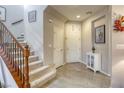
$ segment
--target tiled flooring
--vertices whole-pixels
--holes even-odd
[[[108,87],[109,89],[110,85],[110,77],[108,77],[100,73],[99,72],[95,73],[92,71],[86,68],[86,66],[81,63],[80,63],[76,62],[78,63],[73,63],[67,64],[63,66],[58,68],[57,70],[57,74],[56,78],[48,82],[48,83],[41,87],[56,88],[106,88]]]

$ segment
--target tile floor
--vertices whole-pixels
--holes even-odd
[[[48,88],[109,88],[110,86],[110,77],[107,76],[102,74],[99,72],[95,73],[91,70],[86,68],[86,66],[84,64],[76,62],[77,63],[72,63],[66,64],[61,67],[60,66],[57,70],[57,74],[56,78],[55,78],[47,83],[48,84],[46,84],[41,87]]]

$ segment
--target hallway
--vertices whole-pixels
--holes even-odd
[[[20,16],[24,21],[23,25],[15,26],[15,30],[11,29],[14,26],[5,25],[9,23],[7,21],[4,26],[4,22],[0,22],[0,30],[2,31],[1,38],[2,41],[0,42],[2,53],[3,59],[9,59],[3,62],[11,62],[11,64],[8,64],[9,70],[17,72],[17,75],[14,79],[17,83],[14,85],[10,82],[12,85],[11,87],[29,87],[33,88],[42,87],[54,88],[62,87],[60,88],[75,87],[83,88],[92,87],[110,87],[111,71],[111,40],[110,35],[111,27],[110,22],[111,24],[111,7],[108,5],[101,6],[97,5],[93,6],[87,5],[88,6],[81,5],[77,6],[73,5],[60,5],[58,6],[54,5],[42,6],[28,6],[27,9],[24,5],[21,9],[18,5],[15,11],[24,10],[22,13],[25,16]],[[33,21],[34,23],[30,22],[29,17],[32,10],[35,18],[41,21]],[[12,6],[4,6],[8,11],[12,12],[16,6],[10,7]],[[14,12],[6,15],[15,18]],[[85,65],[95,71],[99,71],[98,73],[94,73],[92,70],[87,69]],[[23,28],[19,33],[16,33],[19,28]],[[15,79],[18,77],[20,81]],[[11,72],[10,76],[14,74]],[[19,82],[18,86],[15,85]],[[106,74],[106,76],[100,73]],[[106,77],[110,75],[110,78]],[[12,30],[12,32],[8,30]],[[42,10],[42,15],[41,13]]]
[[[97,87],[102,88],[108,88],[110,85],[110,78],[100,73],[99,72],[95,73],[92,71],[88,69],[86,69],[86,66],[84,64],[80,63],[76,62],[78,63],[72,63],[66,64],[63,66],[58,68],[57,70],[57,74],[56,78],[50,81],[42,87],[55,88],[99,88]],[[40,84],[39,87],[41,87]]]

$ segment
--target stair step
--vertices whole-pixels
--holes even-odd
[[[39,57],[37,56],[29,56],[29,62],[32,62],[40,60],[39,59]],[[16,58],[16,60],[22,60],[22,58]]]
[[[27,44],[27,42],[25,41],[23,42],[19,42],[22,46],[26,46]]]
[[[17,39],[18,42],[24,42],[26,40],[22,39]]]
[[[49,72],[47,71],[51,71],[50,70],[49,66],[43,66],[41,67],[36,69],[30,72],[29,71],[30,81],[31,81],[35,80],[41,77],[47,73]]]
[[[48,73],[47,73],[43,76],[31,82],[30,83],[32,88],[37,88],[40,87],[38,88],[42,87],[42,85],[46,83],[50,80],[54,78],[56,75],[56,70],[52,69],[54,70],[52,70]]]
[[[39,61],[37,60],[39,60],[39,57],[37,56],[29,56],[29,62]]]
[[[20,36],[18,37],[16,38],[18,39],[24,39],[24,36]]]
[[[22,32],[20,36],[24,36],[24,32],[23,34]]]
[[[32,45],[26,43],[28,42],[25,41],[23,42],[19,42],[24,48],[26,45],[30,45],[29,46],[30,51],[32,49]]]
[[[35,51],[33,50],[31,51],[30,52],[30,56],[33,56],[35,53]],[[20,53],[18,52],[14,53],[16,52],[12,52],[12,55],[16,55],[14,54],[18,55]]]
[[[15,48],[7,47],[7,48],[10,52],[14,50],[17,50],[18,52],[19,48]],[[33,50],[31,46],[28,47],[30,48],[28,49]],[[23,47],[24,47],[24,46],[23,45]]]
[[[40,60],[35,62],[29,63],[29,71],[30,71],[34,70],[43,66],[43,62]]]

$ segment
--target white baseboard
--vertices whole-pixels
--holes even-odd
[[[81,60],[78,61],[82,63],[85,65],[86,65],[86,62]]]
[[[105,75],[111,77],[111,75],[105,72],[100,70],[99,72],[100,72]],[[82,60],[77,61],[81,63],[82,63],[87,66],[86,62]]]
[[[100,71],[101,73],[110,77],[111,77],[111,75],[103,71]]]
[[[105,72],[100,70],[101,73],[107,76],[111,77],[111,75]],[[79,62],[84,63],[82,64],[87,65],[85,61],[79,60]]]

